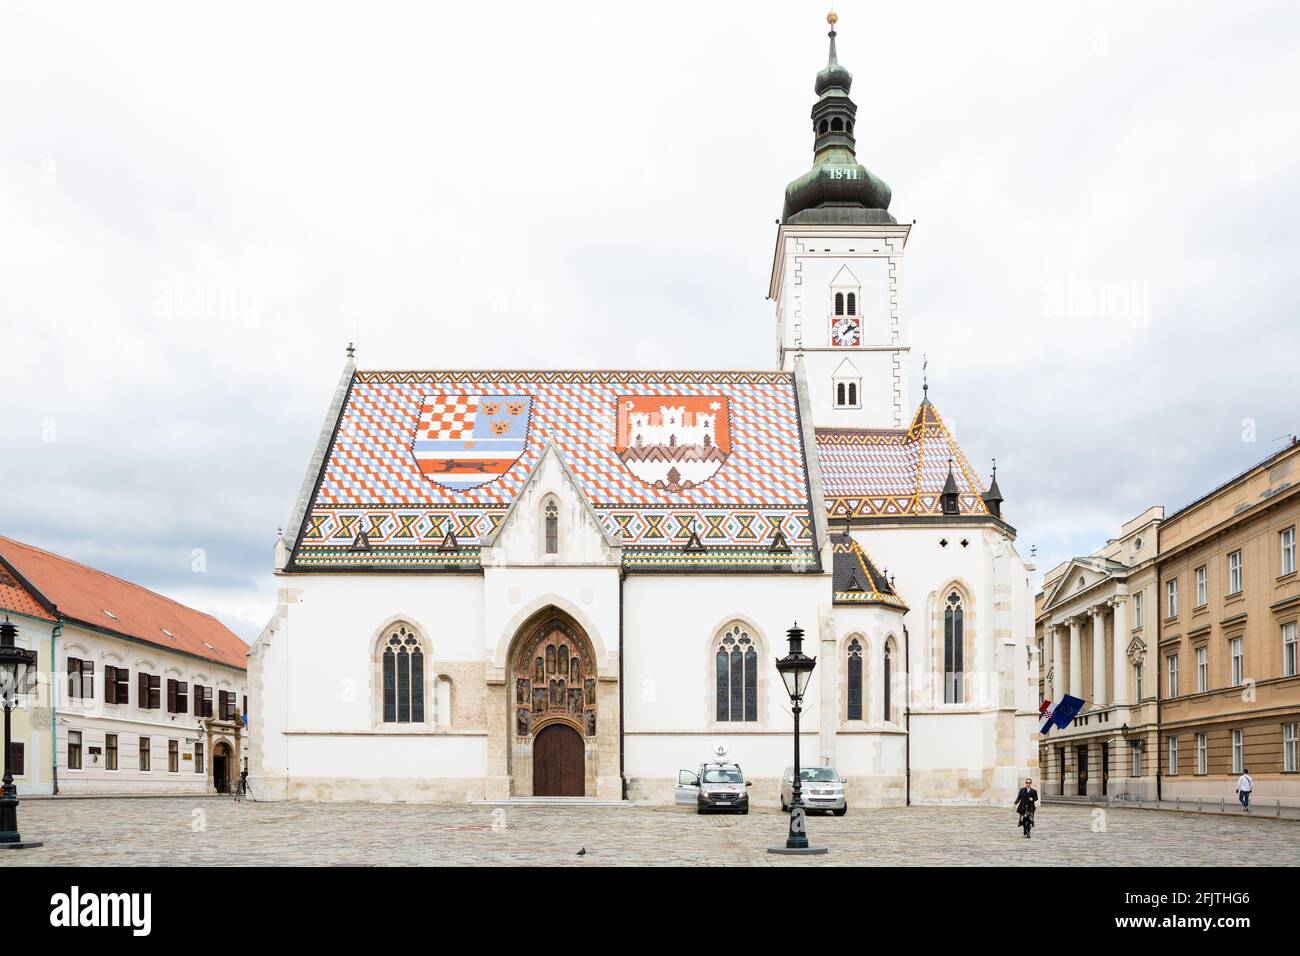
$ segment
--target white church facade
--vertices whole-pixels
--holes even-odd
[[[818,656],[802,719],[804,762],[838,767],[852,806],[1011,801],[1019,778],[1037,773],[1036,697],[1032,589],[995,481],[986,489],[929,400],[910,408],[901,267],[909,231],[889,214],[890,192],[855,158],[850,74],[837,62],[832,28],[830,62],[816,79],[814,167],[787,187],[769,293],[776,306],[777,363],[764,371],[362,370],[347,360],[293,515],[276,547],[277,610],[250,653],[250,779],[265,799],[452,801],[558,796],[670,803],[679,768],[695,767],[722,740],[753,783],[753,803],[773,806],[792,750],[790,705],[773,664],[794,622],[806,630],[805,651]]]

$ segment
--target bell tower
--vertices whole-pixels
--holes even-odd
[[[911,418],[908,404],[908,348],[903,310],[902,259],[911,226],[898,224],[888,210],[892,190],[857,159],[858,108],[850,97],[852,74],[837,60],[835,12],[826,17],[830,26],[828,63],[815,77],[816,100],[811,113],[814,148],[813,167],[786,187],[768,295],[776,304],[779,363],[783,370],[792,370],[796,357],[803,357],[816,427],[903,428]]]

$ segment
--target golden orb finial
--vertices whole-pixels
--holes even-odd
[[[832,9],[828,14],[826,20],[833,30],[838,20],[838,14]]]

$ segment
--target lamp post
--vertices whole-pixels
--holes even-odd
[[[20,849],[42,846],[41,842],[23,842],[17,828],[17,789],[13,782],[11,736],[11,712],[17,703],[17,695],[25,693],[28,674],[35,667],[36,653],[16,646],[17,627],[6,616],[0,627],[0,701],[4,714],[4,753],[5,769],[0,795],[0,849]]]
[[[815,848],[809,846],[806,831],[806,815],[801,794],[800,767],[800,718],[803,698],[812,672],[816,664],[816,658],[806,656],[802,650],[804,631],[796,624],[788,630],[789,653],[777,660],[776,665],[791,701],[794,724],[794,761],[788,837],[785,846],[768,848],[771,853],[798,855],[827,853],[827,847]]]

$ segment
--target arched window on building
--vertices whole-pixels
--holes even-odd
[[[559,532],[558,525],[558,504],[554,498],[548,498],[544,506],[544,525],[545,553],[549,555],[558,554],[558,536]]]
[[[846,298],[846,302],[847,314],[851,316],[857,315],[857,311],[856,294],[852,292],[848,292]]]
[[[847,652],[847,720],[863,720],[863,648],[861,642],[855,638],[849,644]]]
[[[834,297],[835,311],[835,315],[840,316],[845,315],[845,297],[843,293],[837,292]]]
[[[425,656],[422,642],[407,625],[397,624],[387,631],[383,640],[382,661],[382,718],[384,723],[423,723],[425,719]]]
[[[719,722],[756,722],[758,718],[758,656],[753,638],[742,625],[737,624],[727,628],[717,641],[714,658],[715,664],[716,702],[715,719]]]
[[[964,605],[960,594],[954,590],[946,598],[944,612],[944,703],[963,703],[964,641]]]
[[[886,641],[883,655],[882,670],[882,700],[883,704],[882,713],[884,720],[890,722],[894,720],[892,703],[893,699],[892,691],[894,646],[891,638]]]

